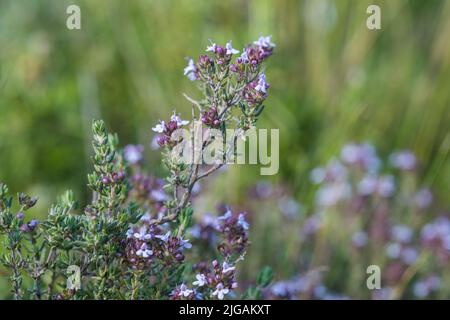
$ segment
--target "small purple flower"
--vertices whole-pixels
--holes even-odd
[[[242,213],[240,214],[239,214],[238,218],[237,225],[241,226],[244,230],[248,230],[249,228],[249,224],[245,219],[244,215]]]
[[[428,189],[421,189],[416,193],[414,197],[414,201],[418,208],[423,209],[427,208],[428,207],[432,204],[433,199],[433,195],[431,191]]]
[[[272,36],[270,35],[265,37],[264,36],[260,36],[258,40],[253,42],[256,45],[265,48],[273,48],[277,46],[273,43],[272,44],[271,38]]]
[[[197,274],[196,277],[197,280],[193,282],[193,285],[201,287],[207,284],[207,280],[205,275],[203,274]]]
[[[213,296],[217,296],[217,297],[219,300],[223,300],[224,296],[229,293],[229,289],[224,287],[222,283],[218,283],[220,284],[217,284],[216,289],[212,294]]]
[[[192,248],[192,244],[189,241],[189,239],[183,240],[185,239],[180,239],[180,243],[181,247],[182,247],[186,249],[188,249]]]
[[[395,191],[395,184],[394,177],[389,175],[385,176],[383,176],[379,178],[378,183],[378,187],[377,191],[381,197],[389,197],[393,195]]]
[[[401,252],[401,258],[404,263],[408,265],[412,265],[416,261],[418,257],[418,253],[417,250],[411,247],[405,247]]]
[[[127,239],[129,239],[133,237],[134,231],[131,227],[130,229],[128,229],[126,233]]]
[[[223,261],[222,269],[222,273],[227,273],[235,270],[236,269],[234,265],[229,264],[225,261],[224,263]]]
[[[25,216],[26,215],[22,212],[18,212],[20,213],[17,213],[16,218],[19,220],[23,220]]]
[[[376,176],[370,175],[366,175],[358,184],[357,188],[358,194],[359,194],[363,196],[368,196],[372,194],[376,191],[377,185],[377,180]]]
[[[165,131],[166,125],[164,121],[162,120],[160,120],[158,124],[154,127],[151,129],[155,132],[159,133],[163,133]]]
[[[134,233],[133,236],[135,238],[142,241],[149,240],[152,238],[152,235],[148,233],[145,227],[142,227],[139,231],[139,232]]]
[[[392,259],[396,259],[400,256],[401,252],[401,245],[398,243],[389,243],[386,247],[386,253],[388,257]]]
[[[189,121],[185,120],[183,120],[177,115],[176,114],[175,110],[173,114],[171,117],[171,122],[175,122],[177,126],[177,127],[181,127],[181,126],[189,124]]]
[[[195,290],[190,289],[184,284],[183,283],[180,287],[180,295],[182,295],[184,297],[188,297],[195,292],[193,291]]]
[[[375,149],[372,145],[366,143],[364,144],[359,144],[351,143],[344,146],[341,151],[341,158],[344,163],[354,166],[358,166],[363,168],[369,173],[373,174],[377,173],[380,166],[380,160],[377,155]]]
[[[138,163],[142,160],[143,156],[144,147],[141,145],[130,145],[132,144],[128,145],[124,148],[124,157],[127,162],[133,165]]]
[[[163,235],[155,235],[155,238],[157,238],[164,242],[168,242],[169,238],[171,234],[170,230],[169,232],[168,230],[167,233]]]
[[[33,219],[28,223],[28,227],[30,231],[32,231],[38,226],[39,222],[38,220],[34,219]]]
[[[269,89],[269,85],[266,81],[266,77],[265,74],[261,74],[258,79],[257,85],[255,86],[255,90],[256,90],[264,94],[268,93],[267,92],[268,87]]]
[[[364,231],[358,231],[352,235],[352,242],[355,247],[360,248],[361,248],[367,245],[368,241],[368,236],[366,232]]]
[[[211,52],[215,53],[217,48],[217,45],[210,40],[210,44],[211,43],[208,47],[207,45],[206,52]]]
[[[194,81],[198,79],[197,71],[198,73],[198,71],[193,59],[189,59],[188,61],[188,65],[184,68],[184,75],[186,75],[190,81]]]
[[[239,52],[239,51],[233,48],[232,45],[231,41],[230,40],[227,44],[226,42],[226,54],[229,55],[238,54]]]
[[[220,220],[227,220],[232,217],[232,212],[229,210],[228,209],[224,215],[218,217],[217,219]]]
[[[249,58],[246,50],[244,50],[241,55],[238,59],[239,60],[240,58],[240,62],[245,63],[245,64],[249,63]]]
[[[401,151],[393,153],[390,157],[390,161],[393,167],[405,171],[410,171],[415,169],[417,162],[415,155],[410,151],[406,150],[402,151]]]
[[[136,255],[141,256],[139,257],[147,258],[153,255],[153,251],[147,248],[149,247],[147,245],[144,241],[141,246],[139,250],[136,251]]]
[[[391,233],[394,240],[394,241],[402,243],[410,243],[413,237],[413,232],[411,228],[409,226],[405,225],[396,225],[392,227],[392,229]]]

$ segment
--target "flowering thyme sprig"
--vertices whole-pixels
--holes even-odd
[[[236,56],[240,52],[233,47],[231,41],[224,46],[211,42],[206,51],[210,55],[200,55],[196,63],[190,58],[184,73],[192,80],[197,80],[203,95],[203,99],[198,101],[186,95],[185,96],[192,105],[192,121],[188,122],[180,119],[175,113],[168,122],[162,120],[151,129],[159,134],[157,141],[160,146],[164,147],[163,160],[170,172],[166,188],[172,195],[172,199],[166,202],[167,212],[165,216],[153,221],[153,223],[159,224],[177,220],[179,215],[190,206],[190,200],[193,187],[199,180],[211,174],[222,166],[223,162],[209,167],[193,162],[189,164],[184,163],[171,153],[173,147],[180,143],[182,138],[172,136],[176,130],[189,124],[189,129],[192,137],[197,129],[194,124],[198,119],[208,128],[220,129],[226,142],[225,129],[235,127],[240,135],[254,126],[263,109],[263,103],[267,96],[268,86],[262,65],[266,58],[271,55],[275,46],[271,41],[270,37],[263,37],[243,49],[243,56]],[[212,143],[212,136],[201,147],[202,151]],[[181,224],[177,232],[181,235],[186,226]],[[241,111],[238,115],[234,114],[234,110]],[[184,143],[192,143],[192,149],[194,149],[193,141],[189,142]],[[225,153],[234,153],[233,149]],[[232,138],[237,140],[237,136]]]

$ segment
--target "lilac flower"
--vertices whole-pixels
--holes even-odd
[[[150,147],[152,150],[156,150],[160,148],[160,146],[158,142],[159,135],[155,135],[152,139],[150,143]]]
[[[131,239],[129,238],[133,237],[134,231],[131,227],[130,229],[128,229],[126,233],[127,239]]]
[[[432,275],[434,276],[429,276],[428,278],[421,280],[415,283],[413,290],[414,295],[418,298],[425,298],[431,294],[432,293],[436,291],[441,287],[442,281],[439,277]]]
[[[232,212],[229,210],[227,210],[225,214],[221,216],[220,216],[216,219],[221,220],[226,220],[232,217]]]
[[[165,201],[169,199],[168,195],[162,190],[154,189],[155,190],[151,190],[150,195],[151,199],[155,201],[160,202]]]
[[[222,283],[218,283],[220,284],[217,284],[216,289],[212,294],[213,296],[217,296],[218,299],[223,300],[224,296],[229,293],[229,289],[224,287]]]
[[[224,263],[223,261],[222,269],[222,273],[227,273],[235,270],[236,269],[234,265],[229,264],[225,261]]]
[[[186,248],[184,249],[188,249],[192,248],[192,244],[190,243],[188,239],[187,240],[181,239],[180,240],[181,247]]]
[[[194,81],[198,79],[197,72],[197,68],[192,58],[188,60],[188,64],[184,69],[184,75],[186,75],[190,81]]]
[[[405,264],[410,265],[414,263],[417,259],[418,258],[418,254],[417,250],[411,247],[407,247],[402,250],[400,255],[402,260]]]
[[[387,245],[386,249],[386,253],[388,257],[392,259],[396,259],[400,256],[401,252],[401,247],[399,243],[391,243]]]
[[[322,220],[320,215],[316,213],[307,218],[303,224],[302,233],[303,236],[308,236],[312,235],[317,232],[317,230],[321,227],[322,223]]]
[[[421,209],[424,209],[428,207],[432,204],[433,199],[433,195],[431,191],[430,190],[425,188],[420,190],[415,194],[414,199],[415,204]]]
[[[239,51],[233,48],[232,45],[231,41],[227,43],[226,44],[226,53],[227,55],[238,54],[239,52]]]
[[[142,241],[148,240],[152,238],[152,235],[148,233],[147,232],[146,227],[141,227],[139,231],[139,232],[134,233],[133,236],[135,238]]]
[[[295,218],[302,214],[303,212],[303,208],[301,204],[295,200],[296,199],[284,197],[278,201],[278,207],[285,217],[290,218]]]
[[[372,194],[376,191],[377,185],[377,180],[376,176],[370,175],[366,175],[358,184],[357,189],[358,193],[363,196],[367,196]]]
[[[153,255],[153,251],[147,248],[149,247],[147,245],[144,241],[141,246],[139,250],[136,251],[136,255],[141,256],[139,257],[147,258]]]
[[[366,232],[362,231],[358,231],[352,235],[352,242],[355,247],[359,248],[363,247],[367,244],[368,240],[368,236]]]
[[[205,275],[203,274],[197,274],[196,277],[197,280],[193,282],[193,285],[201,287],[205,285],[206,283],[207,285],[207,280]]]
[[[416,297],[419,298],[424,298],[428,296],[429,295],[429,291],[428,287],[425,282],[421,281],[420,281],[416,283],[415,283],[413,288],[413,292]]]
[[[30,231],[32,231],[38,226],[39,222],[38,220],[34,219],[32,219],[32,221],[31,219],[29,223],[28,221],[28,227]]]
[[[206,52],[211,52],[215,53],[217,48],[217,45],[216,44],[211,42],[211,39],[210,41],[211,45],[207,46]]]
[[[159,133],[163,133],[165,130],[166,125],[164,121],[162,120],[160,120],[159,124],[158,124],[154,127],[151,129],[155,132]]]
[[[364,144],[357,144],[351,143],[346,145],[342,148],[341,155],[341,159],[346,163],[350,165],[356,166],[360,166],[368,172],[373,174],[377,172],[380,166],[380,160],[377,155],[375,149],[372,145],[366,143]]]
[[[178,127],[189,124],[189,121],[185,120],[183,120],[174,112],[172,116],[171,117],[171,121],[172,121],[176,123]]]
[[[25,214],[22,212],[20,212],[16,214],[16,218],[19,220],[23,220],[25,218]]]
[[[249,224],[245,219],[244,215],[241,213],[240,215],[239,213],[237,224],[243,228],[244,230],[248,230],[249,228]]]
[[[411,242],[413,236],[413,232],[411,228],[409,226],[405,225],[396,225],[392,227],[391,233],[393,238],[396,242],[407,243]]]
[[[348,170],[340,161],[333,158],[329,162],[325,168],[319,167],[312,170],[310,177],[312,182],[316,184],[320,184],[324,182],[334,182],[338,181],[340,182],[345,181],[348,175]]]
[[[312,170],[310,174],[310,179],[312,183],[316,184],[320,184],[324,181],[326,177],[326,173],[325,169],[321,167],[317,167]]]
[[[249,63],[249,58],[247,53],[246,50],[244,50],[241,55],[238,60],[241,59],[239,60],[243,63],[247,63],[245,64]]]
[[[417,161],[415,156],[412,152],[407,150],[403,150],[403,151],[396,152],[392,154],[391,153],[390,160],[392,166],[401,170],[406,171],[414,170],[416,166]]]
[[[446,217],[438,217],[433,221],[427,224],[422,228],[421,232],[421,236],[422,240],[426,246],[432,249],[442,253],[443,257],[448,257],[450,253],[450,219]]]
[[[180,289],[180,295],[184,297],[188,297],[195,292],[193,291],[195,290],[190,289],[184,284],[182,284],[179,289]]]
[[[255,86],[255,90],[260,92],[264,94],[268,93],[267,92],[268,87],[269,89],[269,85],[266,81],[266,77],[265,74],[261,74],[258,79],[257,85]]]
[[[395,184],[394,179],[392,176],[388,175],[389,176],[383,176],[379,178],[378,182],[378,186],[377,190],[381,197],[388,197],[392,196],[395,191]]]
[[[169,232],[168,230],[167,233],[163,235],[155,235],[155,238],[157,238],[164,242],[168,242],[169,238],[171,234],[170,230]]]
[[[202,113],[201,120],[203,124],[210,126],[214,128],[218,128],[219,127],[221,123],[218,111],[216,107],[212,107],[207,110],[206,110]]]
[[[139,163],[142,159],[143,155],[142,155],[144,148],[142,145],[130,145],[132,144],[125,146],[124,151],[124,157],[127,162],[133,165]]]
[[[330,207],[338,203],[339,201],[349,199],[351,195],[351,186],[347,183],[333,183],[335,184],[326,185],[322,186],[318,191],[316,195],[316,200],[317,204],[323,207]]]
[[[270,35],[265,37],[264,36],[258,37],[260,38],[256,41],[254,41],[254,44],[261,47],[266,48],[273,48],[277,46],[273,43],[272,44],[271,38],[272,36]]]

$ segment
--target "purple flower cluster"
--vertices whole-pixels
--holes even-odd
[[[172,235],[170,231],[165,232],[161,227],[144,223],[137,227],[130,228],[127,233],[126,251],[126,256],[129,263],[137,268],[142,268],[147,267],[156,260],[166,266],[170,266],[183,262],[185,257],[184,250],[192,247],[189,241]]]
[[[234,254],[242,254],[248,246],[248,233],[249,225],[245,218],[243,212],[237,215],[228,210],[225,214],[219,217],[218,230],[223,236],[223,241],[219,244],[218,248],[223,256],[228,257]]]
[[[195,281],[192,282],[193,288],[188,288],[184,283],[176,287],[172,292],[171,296],[173,300],[187,300],[202,299],[206,298],[223,300],[227,296],[232,295],[232,290],[237,288],[238,286],[237,282],[235,278],[236,269],[234,265],[226,262],[226,261],[221,264],[215,259],[210,266],[205,263],[196,264],[193,268],[194,272],[196,272]]]
[[[252,106],[257,105],[261,103],[266,99],[267,95],[267,91],[270,85],[266,82],[266,78],[264,74],[261,74],[257,79],[249,83],[245,88],[243,92],[244,99],[247,101],[250,106]]]
[[[238,286],[235,276],[236,269],[234,265],[223,262],[222,265],[215,259],[210,266],[205,263],[199,263],[193,267],[193,271],[197,272],[191,288],[187,287],[184,283],[178,286],[172,291],[171,298],[174,300],[192,300],[196,299],[199,300],[207,298],[212,299],[216,298],[222,300],[227,296],[232,294],[232,290],[237,288]]]
[[[445,216],[441,216],[430,222],[424,225],[420,233],[422,245],[426,248],[430,249],[435,255],[438,259],[440,263],[444,264],[450,262],[450,219]]]
[[[346,295],[337,294],[330,290],[323,284],[322,275],[320,272],[314,270],[306,274],[296,276],[291,279],[282,281],[278,281],[271,285],[265,293],[265,298],[276,299],[289,299],[291,300],[302,299],[337,300],[344,300],[349,299]]]
[[[311,179],[313,183],[320,185],[316,195],[317,204],[325,208],[333,206],[343,201],[353,201],[359,197],[364,199],[370,197],[383,198],[387,199],[395,195],[397,187],[396,179],[393,175],[387,174],[380,174],[383,164],[381,160],[378,156],[374,147],[368,143],[360,144],[350,143],[343,147],[340,154],[340,159],[333,158],[326,167],[320,167],[316,168],[311,171]],[[399,153],[395,153],[390,156],[390,162],[394,168],[399,168],[403,171],[411,171],[416,165],[417,160],[411,151],[403,151]],[[415,201],[419,207],[424,208],[430,204],[432,197],[427,191],[423,191],[417,194]]]
[[[249,225],[245,218],[244,213],[234,214],[231,210],[227,210],[222,216],[215,218],[210,215],[205,215],[202,220],[191,228],[191,235],[195,238],[206,242],[209,246],[213,246],[218,243],[217,248],[224,258],[228,258],[234,255],[239,255],[244,253],[248,245],[248,233]]]
[[[217,108],[213,106],[214,107],[211,107],[207,110],[202,113],[201,119],[202,123],[212,128],[219,128],[221,123],[221,122]]]
[[[189,121],[183,120],[174,112],[170,119],[167,123],[165,121],[161,120],[156,126],[152,128],[153,131],[158,133],[157,142],[160,147],[166,146],[173,147],[181,141],[172,139],[172,134],[178,129],[185,125],[189,124]]]
[[[271,36],[264,37],[262,35],[258,40],[253,42],[253,44],[247,46],[238,61],[246,64],[257,65],[263,62],[267,58],[272,55],[275,45],[271,40]]]

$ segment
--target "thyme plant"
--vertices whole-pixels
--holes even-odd
[[[234,148],[226,148],[221,160],[211,165],[201,158],[186,162],[178,152],[180,144],[189,144],[194,150],[194,140],[177,134],[178,129],[185,128],[192,138],[199,130],[203,139],[199,149],[202,156],[217,138],[211,130],[218,130],[225,141],[234,141],[254,127],[263,110],[268,88],[262,63],[272,54],[274,46],[269,37],[262,37],[247,46],[240,55],[230,42],[223,46],[212,43],[196,62],[190,58],[183,74],[197,83],[203,97],[197,100],[185,95],[192,107],[191,121],[182,120],[175,112],[168,121],[160,121],[152,130],[158,133],[156,141],[162,150],[163,162],[169,174],[162,180],[147,174],[141,166],[143,147],[130,145],[120,150],[117,136],[109,133],[104,122],[100,120],[93,120],[93,172],[88,175],[88,186],[92,192],[92,200],[83,210],[79,209],[72,193],[68,190],[51,208],[44,222],[29,218],[29,212],[38,200],[20,192],[16,203],[10,195],[6,184],[0,183],[0,235],[3,247],[0,261],[10,277],[12,298],[17,299],[220,299],[236,297],[236,268],[239,261],[243,260],[249,244],[248,237],[249,225],[245,219],[245,213],[234,212],[227,206],[206,224],[203,220],[193,225],[193,212],[192,198],[200,181],[221,168],[230,154],[235,155]],[[259,298],[263,288],[269,285],[272,275],[266,267],[258,277],[256,285],[249,288],[242,297]],[[188,238],[195,230],[214,235],[213,250],[205,251],[197,241],[194,247]],[[232,138],[226,135],[229,128],[235,128]]]

